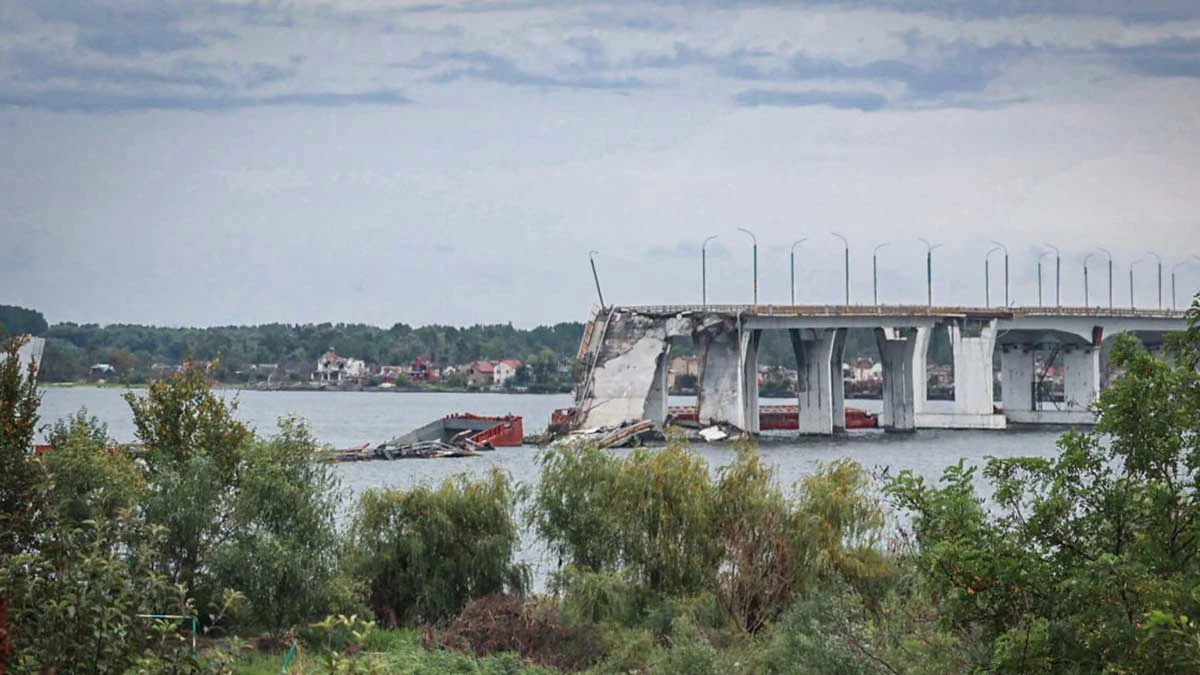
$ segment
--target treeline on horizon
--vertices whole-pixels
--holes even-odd
[[[177,365],[188,359],[218,362],[209,375],[223,382],[249,381],[258,376],[250,373],[254,364],[275,364],[299,379],[308,379],[304,369],[314,368],[318,358],[332,346],[340,355],[364,360],[367,364],[402,365],[420,357],[444,365],[459,365],[478,360],[517,359],[527,363],[552,361],[565,362],[575,359],[583,331],[582,322],[563,322],[525,330],[504,324],[461,326],[435,325],[415,327],[399,322],[389,328],[353,323],[286,324],[278,323],[245,326],[191,327],[166,327],[130,324],[80,324],[72,322],[49,324],[39,311],[9,305],[0,305],[0,336],[30,334],[47,339],[39,378],[44,382],[71,382],[87,379],[91,365],[101,363],[112,365],[117,379],[136,383],[155,377],[154,364]],[[786,331],[765,331],[760,348],[759,362],[761,366],[795,368],[795,358]],[[871,330],[850,330],[847,336],[845,359],[877,358],[875,339]],[[930,363],[950,363],[949,345],[943,331],[935,331],[930,344]],[[694,355],[694,345],[687,339],[672,342],[672,355]]]
[[[574,359],[582,335],[583,323],[573,322],[523,329],[504,324],[461,327],[438,325],[415,327],[400,322],[387,329],[364,324],[327,323],[311,324],[271,324],[198,328],[163,327],[127,324],[79,324],[71,322],[48,324],[39,311],[0,304],[0,336],[26,333],[47,339],[39,379],[45,382],[75,381],[85,378],[92,363],[110,363],[119,377],[136,379],[150,375],[153,364],[175,365],[189,359],[219,361],[211,374],[219,380],[235,380],[253,364],[294,365],[311,368],[331,346],[341,355],[361,359],[370,364],[404,365],[419,357],[452,366],[478,360],[514,358],[529,362],[549,355],[556,359]]]

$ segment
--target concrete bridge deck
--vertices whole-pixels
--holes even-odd
[[[883,367],[883,428],[906,431],[920,427],[1001,429],[1013,423],[1087,424],[1095,421],[1091,406],[1106,379],[1107,349],[1114,335],[1131,331],[1152,347],[1160,344],[1165,333],[1184,328],[1184,311],[1090,307],[982,307],[899,305],[674,305],[613,307],[598,311],[589,322],[580,352],[590,366],[577,403],[583,425],[601,426],[645,418],[661,424],[667,415],[667,366],[672,338],[692,338],[700,361],[698,415],[702,422],[731,424],[753,434],[759,431],[757,380],[759,344],[763,330],[788,331],[798,371],[798,428],[801,433],[828,434],[844,427],[844,404],[841,371],[846,330],[871,329],[875,334]],[[953,353],[955,400],[952,413],[925,411],[927,349],[932,330],[947,329]],[[1064,402],[1047,407],[1039,395],[1039,345],[1055,344],[1055,355],[1064,371]],[[993,358],[999,349],[1004,414],[993,410]]]

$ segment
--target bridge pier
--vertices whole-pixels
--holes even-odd
[[[846,329],[789,329],[789,334],[796,359],[798,376],[798,406],[799,410],[798,431],[802,434],[832,434],[836,430],[845,430],[844,390],[842,385],[841,368]]]
[[[733,423],[738,421],[743,412],[741,391],[744,385],[742,374],[740,331],[734,322],[724,322],[698,332],[694,335],[699,361],[698,394],[698,418],[703,425],[714,421]]]
[[[954,403],[951,413],[925,412],[918,403],[917,425],[924,428],[971,429],[1006,429],[1006,418],[1001,414],[994,414],[993,356],[996,338],[996,319],[955,319],[947,324],[952,351],[954,368]]]
[[[1001,348],[1002,394],[1004,413],[1008,421],[1017,424],[1094,424],[1096,417],[1090,407],[1099,395],[1100,385],[1101,347],[1066,345],[1062,353],[1064,399],[1061,404],[1043,402],[1039,404],[1035,396],[1037,370],[1034,361],[1035,352],[1030,344]]]
[[[881,360],[883,380],[882,393],[882,412],[879,425],[887,431],[914,431],[916,427],[915,394],[914,354],[918,341],[916,328],[897,328],[889,329],[877,328],[876,335]],[[924,379],[924,373],[920,373],[920,379]]]
[[[759,398],[758,393],[758,354],[762,330],[742,329],[739,338],[739,356],[741,376],[739,386],[740,405],[739,409],[740,415],[735,421],[736,426],[749,433],[757,435],[760,431]]]

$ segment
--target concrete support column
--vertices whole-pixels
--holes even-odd
[[[643,415],[643,419],[653,421],[657,429],[661,428],[665,422],[668,414],[668,386],[667,379],[670,356],[670,343],[668,342],[657,360],[653,378],[647,394]]]
[[[913,406],[916,415],[925,411],[927,407],[927,380],[928,348],[931,337],[931,328],[922,326],[915,329],[911,371],[913,375],[913,385],[914,397]]]
[[[1020,417],[1034,410],[1033,388],[1035,379],[1034,352],[1029,345],[1004,345],[1001,350],[1001,390],[1003,411],[1009,420],[1020,421]]]
[[[743,413],[741,409],[742,402],[739,393],[741,385],[740,338],[738,326],[730,321],[697,333],[694,337],[699,359],[698,394],[698,418],[702,424],[717,422],[737,424]]]
[[[1099,395],[1101,349],[1089,346],[1082,348],[1067,348],[1063,351],[1062,360],[1064,371],[1064,409],[1068,412],[1086,412]]]
[[[762,330],[742,330],[740,336],[740,348],[739,352],[741,376],[739,390],[739,396],[741,400],[740,415],[736,425],[744,431],[754,434],[760,433],[760,422],[758,392],[758,354]]]
[[[914,356],[917,340],[915,327],[901,329],[875,329],[883,369],[883,413],[880,424],[888,431],[913,431],[916,427],[914,403],[915,399],[915,379],[913,371]]]
[[[845,329],[791,329],[789,333],[797,362],[798,380],[799,434],[832,434],[834,429],[845,429],[844,393],[842,386],[841,364],[845,338]]]
[[[950,326],[950,336],[954,361],[955,413],[970,415],[992,415],[994,402],[993,375],[993,356],[996,334],[996,320],[982,320],[956,321]]]
[[[844,349],[847,331],[846,329],[833,329],[833,345],[830,357],[832,397],[833,404],[832,409],[833,427],[835,431],[845,431],[846,427],[845,402],[845,392],[842,366],[844,359]]]

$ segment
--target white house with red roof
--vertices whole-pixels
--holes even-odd
[[[513,359],[505,359],[495,364],[494,369],[494,384],[501,386],[515,375],[522,364],[519,360]]]

